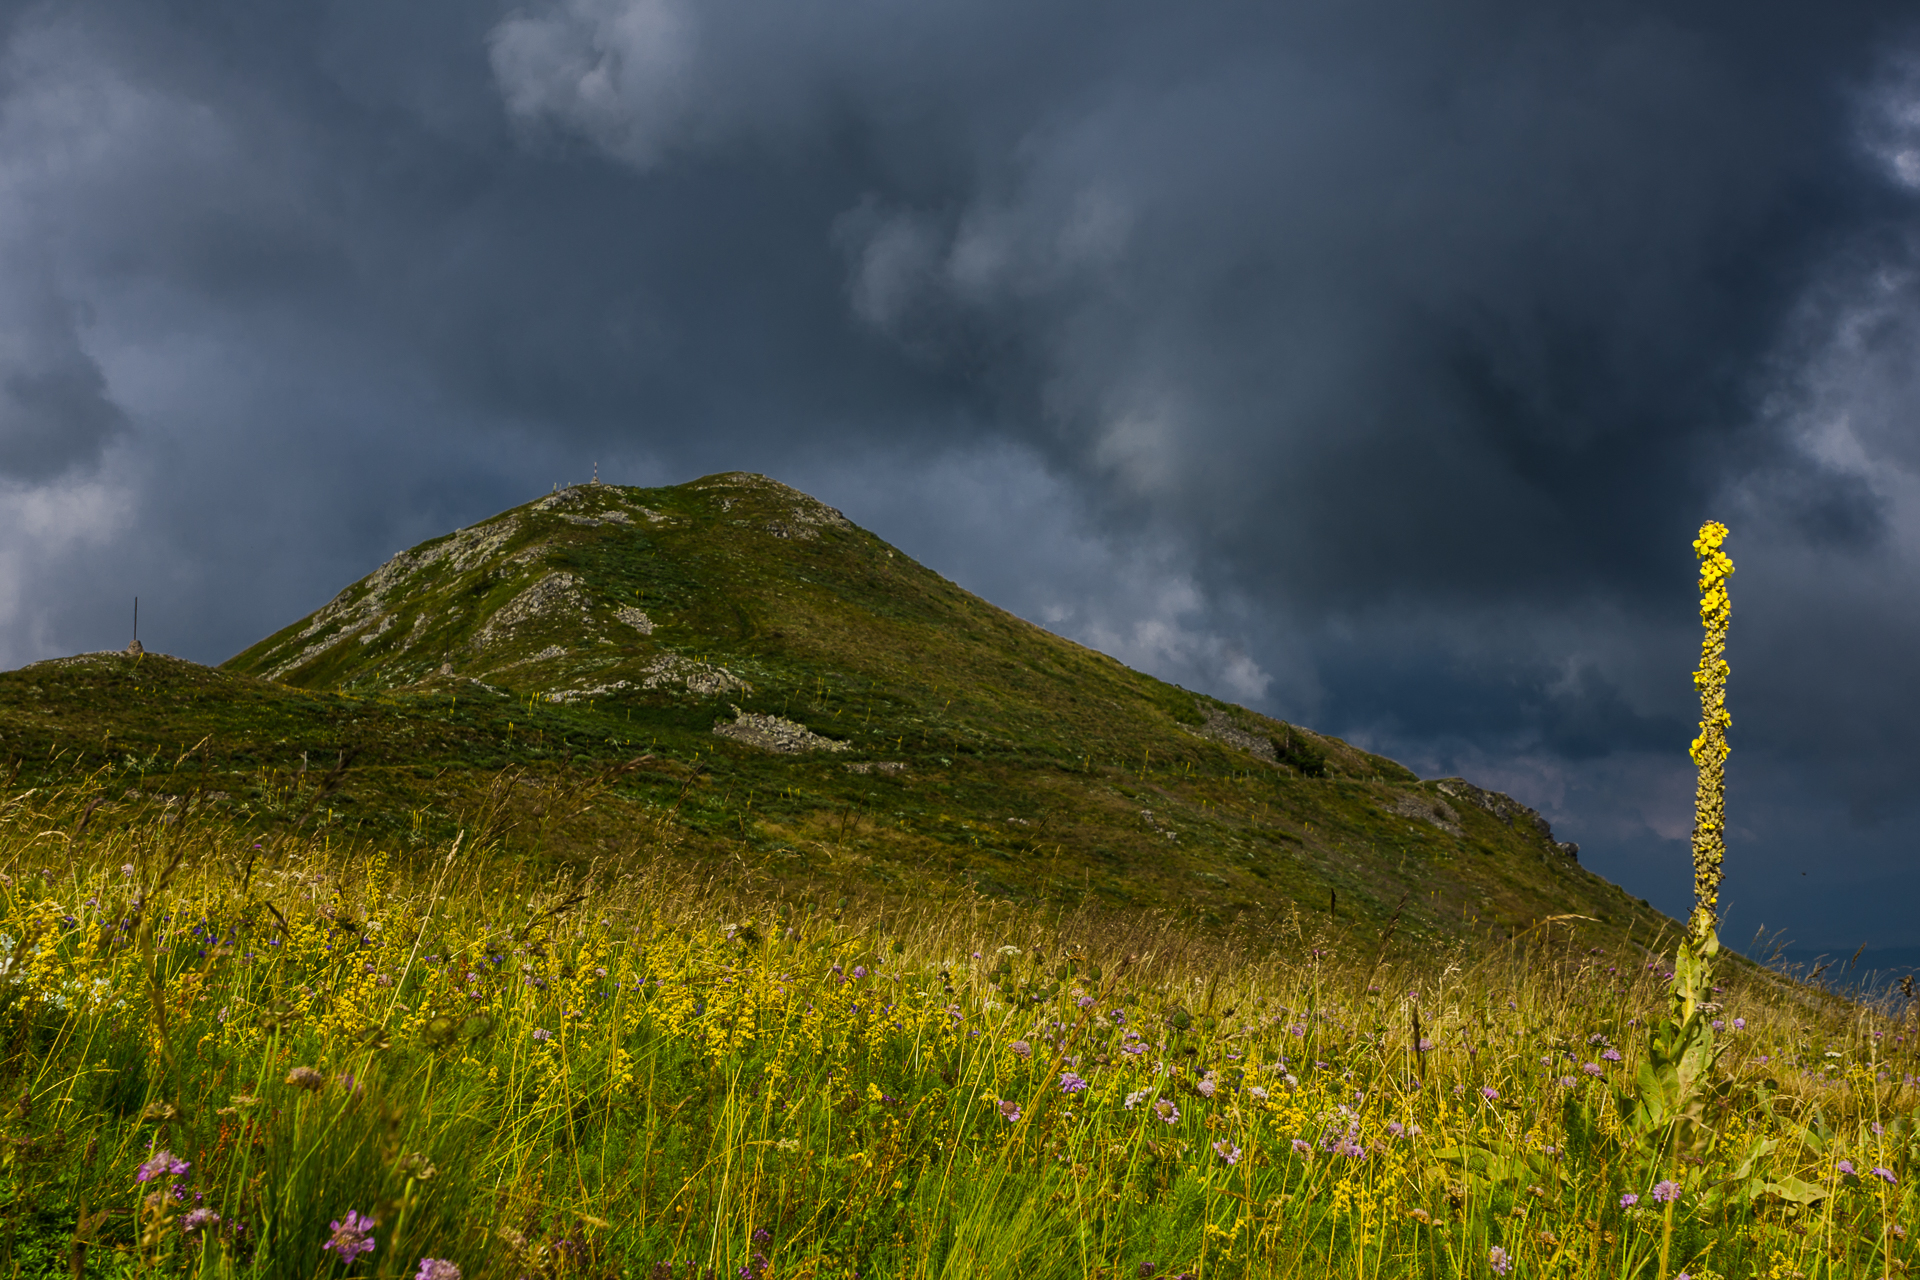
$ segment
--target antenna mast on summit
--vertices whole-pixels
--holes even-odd
[[[133,637],[126,651],[130,655],[139,655],[144,652],[138,637],[138,600],[137,595],[134,599],[133,632]]]

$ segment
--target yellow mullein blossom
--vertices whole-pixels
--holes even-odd
[[[1689,935],[1696,940],[1704,939],[1717,925],[1717,899],[1724,859],[1724,765],[1729,752],[1726,733],[1731,721],[1726,706],[1726,685],[1729,669],[1724,652],[1730,617],[1730,601],[1726,584],[1735,567],[1720,548],[1729,531],[1721,523],[1710,521],[1703,525],[1693,546],[1700,562],[1701,622],[1704,630],[1700,662],[1693,678],[1701,700],[1700,731],[1689,752],[1698,769],[1695,825],[1691,841],[1695,880],[1695,907],[1689,922]]]

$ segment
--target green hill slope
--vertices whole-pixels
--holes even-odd
[[[1555,917],[1578,931],[1650,935],[1667,921],[1582,868],[1530,809],[1457,780],[1423,782],[1389,759],[1164,683],[1023,621],[963,591],[808,496],[762,477],[733,473],[657,490],[578,485],[400,554],[325,606],[213,670],[156,656],[84,655],[0,675],[0,751],[27,782],[99,772],[102,822],[150,803],[259,827],[404,848],[460,827],[529,857],[574,861],[668,857],[738,875],[922,896],[976,894],[1022,902],[1166,911],[1256,935],[1332,924],[1359,937],[1410,940],[1482,926],[1516,931]]]

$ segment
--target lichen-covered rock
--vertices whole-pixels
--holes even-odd
[[[833,739],[814,733],[803,725],[777,716],[746,712],[734,706],[735,721],[715,725],[714,734],[765,750],[785,754],[795,754],[813,751],[845,751],[851,749],[852,743]]]
[[[1458,813],[1444,801],[1417,793],[1408,793],[1397,797],[1393,803],[1384,807],[1390,812],[1400,816],[1425,821],[1454,836],[1462,835]]]
[[[1248,731],[1238,726],[1220,708],[1204,707],[1205,722],[1196,732],[1202,736],[1248,752],[1270,763],[1277,763],[1277,754],[1272,740],[1266,736]]]
[[[682,657],[674,654],[661,654],[644,668],[639,687],[650,690],[664,689],[678,685],[687,692],[700,695],[712,695],[738,691],[751,692],[753,686],[723,667]]]

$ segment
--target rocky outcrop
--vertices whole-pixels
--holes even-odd
[[[1196,732],[1204,737],[1247,752],[1270,763],[1278,763],[1278,757],[1273,741],[1268,737],[1245,730],[1218,708],[1202,706],[1206,721]]]
[[[1459,778],[1447,778],[1434,783],[1437,789],[1454,798],[1484,810],[1508,826],[1532,832],[1551,848],[1570,859],[1577,861],[1579,847],[1576,843],[1557,841],[1547,820],[1535,810],[1502,793],[1487,791]]]
[[[835,740],[814,733],[803,725],[777,716],[745,712],[735,705],[735,721],[716,725],[713,730],[716,735],[729,738],[760,749],[783,754],[795,754],[814,751],[840,752],[851,749],[851,742]]]
[[[1403,817],[1425,821],[1453,836],[1462,836],[1459,814],[1445,801],[1419,793],[1408,793],[1398,797],[1392,804],[1385,806],[1387,811]]]

